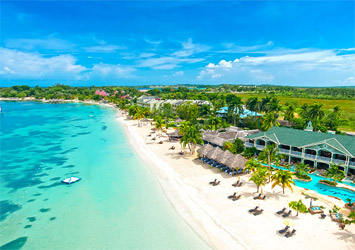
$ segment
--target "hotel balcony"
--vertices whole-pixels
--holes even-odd
[[[316,155],[308,154],[304,154],[304,157],[307,158],[315,159],[316,157]]]
[[[259,149],[264,149],[265,147],[265,145],[256,145],[256,148]]]
[[[355,166],[355,162],[351,161],[349,161],[349,165],[351,166]]]
[[[329,157],[318,156],[317,160],[326,161],[327,162],[331,162],[331,158]]]
[[[332,160],[334,163],[341,164],[345,165],[346,161],[344,160],[338,159],[334,159]]]
[[[246,142],[246,146],[249,147],[254,147],[254,143]]]
[[[294,155],[296,155],[301,156],[302,154],[302,152],[295,151],[291,150],[291,154]]]
[[[289,154],[290,152],[290,150],[288,149],[279,148],[279,152],[282,153],[284,153]]]

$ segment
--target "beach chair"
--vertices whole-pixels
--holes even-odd
[[[231,200],[235,201],[238,200],[241,198],[241,195],[239,195]]]
[[[260,199],[261,195],[261,193],[259,193],[259,195],[253,198],[255,200]]]
[[[228,199],[231,199],[236,197],[236,192],[233,193],[235,194],[228,196]]]
[[[232,184],[233,187],[237,187],[239,183],[239,179],[236,183]]]
[[[266,195],[264,195],[262,199],[263,200],[267,199],[266,198]]]
[[[159,144],[163,144],[163,141],[160,141]]]
[[[314,215],[312,214],[321,214],[325,212],[318,206],[311,206],[313,207],[309,207],[309,209],[308,209],[310,213],[310,214]]]
[[[285,212],[286,208],[285,206],[283,209],[277,212],[275,212],[279,215],[283,214]]]
[[[326,217],[326,214],[321,214],[320,218],[323,219],[327,218]]]
[[[263,209],[259,210],[256,210],[253,215],[255,216],[260,215],[263,211]]]
[[[217,179],[216,179],[213,181],[208,183],[212,185],[215,183],[216,183]]]
[[[333,221],[337,222],[341,222],[341,216],[337,213],[331,213],[330,216],[332,220]]]
[[[279,231],[280,235],[281,234],[287,233],[286,232],[289,228],[289,226],[286,226],[284,229],[280,230]]]
[[[285,238],[286,236],[288,238],[293,236],[296,232],[295,228],[294,230],[293,228],[292,232],[289,232],[285,234]]]
[[[240,182],[237,187],[241,187],[243,183],[241,182]]]
[[[220,181],[219,181],[215,183],[214,182],[213,186],[216,186],[220,184]]]
[[[178,153],[181,155],[184,155],[184,152],[182,151]]]
[[[288,213],[285,213],[281,216],[285,218],[290,216],[292,212],[293,211],[289,210]]]
[[[247,212],[251,213],[255,212],[259,207],[260,206],[257,206],[253,209],[251,209]]]

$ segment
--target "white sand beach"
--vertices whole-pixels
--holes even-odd
[[[294,210],[289,218],[294,224],[290,229],[297,229],[296,234],[289,239],[277,232],[285,227],[284,218],[275,213],[283,208],[288,206],[288,202],[301,199],[308,206],[310,200],[305,198],[302,192],[313,193],[295,186],[293,194],[289,189],[283,195],[281,187],[271,189],[271,185],[266,185],[263,190],[267,198],[264,202],[252,198],[257,195],[254,183],[248,181],[250,175],[240,176],[243,183],[242,187],[233,187],[232,183],[237,181],[239,177],[232,177],[225,173],[220,173],[218,169],[212,168],[198,160],[196,156],[189,153],[183,156],[178,154],[181,149],[180,143],[170,143],[167,137],[163,137],[154,141],[149,136],[152,126],[137,127],[138,122],[121,117],[116,119],[123,124],[133,146],[158,180],[164,192],[176,210],[189,225],[212,247],[218,249],[351,249],[355,249],[355,225],[346,226],[345,230],[340,230],[338,224],[328,216],[324,219],[320,219],[320,215],[302,214],[297,215]],[[331,198],[319,195],[321,199],[313,201],[313,205],[322,205],[326,207],[325,213],[326,215],[334,203],[342,207],[344,203]],[[259,205],[264,211],[261,215],[255,216],[249,213],[249,209],[254,208]],[[241,195],[241,199],[236,201],[226,198],[235,192]],[[214,186],[207,184],[217,178],[221,181],[220,185]],[[168,149],[175,144],[176,150]],[[158,143],[162,138],[163,144]]]

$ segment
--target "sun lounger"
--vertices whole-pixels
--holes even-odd
[[[322,219],[326,218],[326,214],[321,214],[320,218]]]
[[[280,230],[279,231],[280,234],[284,234],[289,228],[289,226],[286,226],[284,229]]]
[[[220,184],[220,181],[219,181],[215,183],[214,182],[213,186],[216,186]]]
[[[255,211],[253,215],[255,216],[260,215],[263,211],[263,209]]]
[[[231,200],[235,201],[238,200],[241,198],[241,195],[239,195]]]
[[[267,199],[266,198],[265,194],[262,199],[263,200]]]
[[[260,199],[261,195],[261,192],[259,195],[253,198],[255,200]]]
[[[285,212],[286,208],[284,207],[283,209],[277,212],[275,212],[279,215],[283,214]]]
[[[296,232],[295,228],[294,230],[293,228],[292,232],[289,232],[285,234],[285,238],[286,236],[288,238],[293,236]]]
[[[208,183],[212,185],[215,183],[216,183],[217,179],[216,179],[213,181]]]
[[[288,213],[285,213],[281,216],[285,218],[290,216],[292,212],[293,211],[289,210]]]
[[[312,214],[321,214],[325,212],[318,206],[313,206],[315,207],[311,206],[313,207],[309,207],[309,209],[308,209],[310,213],[310,214],[314,215]]]
[[[341,216],[337,213],[331,213],[330,216],[333,221],[337,222],[341,222]]]
[[[184,155],[184,152],[182,151],[178,153],[181,155]]]
[[[250,213],[252,213],[256,211],[259,207],[257,205],[254,209],[250,209],[249,212]]]
[[[228,196],[228,199],[231,199],[236,197],[236,192],[233,193],[235,194]]]
[[[232,184],[233,187],[237,187],[239,183],[239,179],[236,183]]]

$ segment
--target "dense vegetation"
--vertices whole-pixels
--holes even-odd
[[[210,128],[221,127],[226,127],[230,124],[252,129],[268,130],[272,126],[279,125],[279,120],[287,120],[297,129],[304,129],[310,120],[313,124],[314,130],[325,132],[329,130],[348,130],[355,131],[355,88],[351,87],[327,88],[308,88],[277,86],[250,86],[228,85],[217,86],[171,87],[152,88],[146,93],[165,99],[206,100],[212,104],[211,108],[207,105],[198,106],[194,104],[185,104],[177,109],[177,115],[184,120],[202,122],[208,120]],[[58,84],[50,87],[31,87],[24,85],[5,88],[0,88],[0,96],[7,98],[16,97],[14,98],[32,97],[38,99],[57,99],[102,100],[101,96],[95,95],[95,91],[100,88],[109,94],[106,100],[116,104],[123,108],[135,103],[136,98],[144,94],[136,87],[123,87],[111,86],[97,87],[93,86],[87,87],[74,87]],[[162,110],[155,110],[150,115],[154,117],[159,116],[165,119],[171,119],[175,117],[170,106],[165,104]],[[239,116],[243,111],[243,104],[250,110],[258,112],[264,115],[262,121],[249,117],[242,121]],[[228,107],[228,115],[220,120],[216,120],[216,112],[222,107]]]

